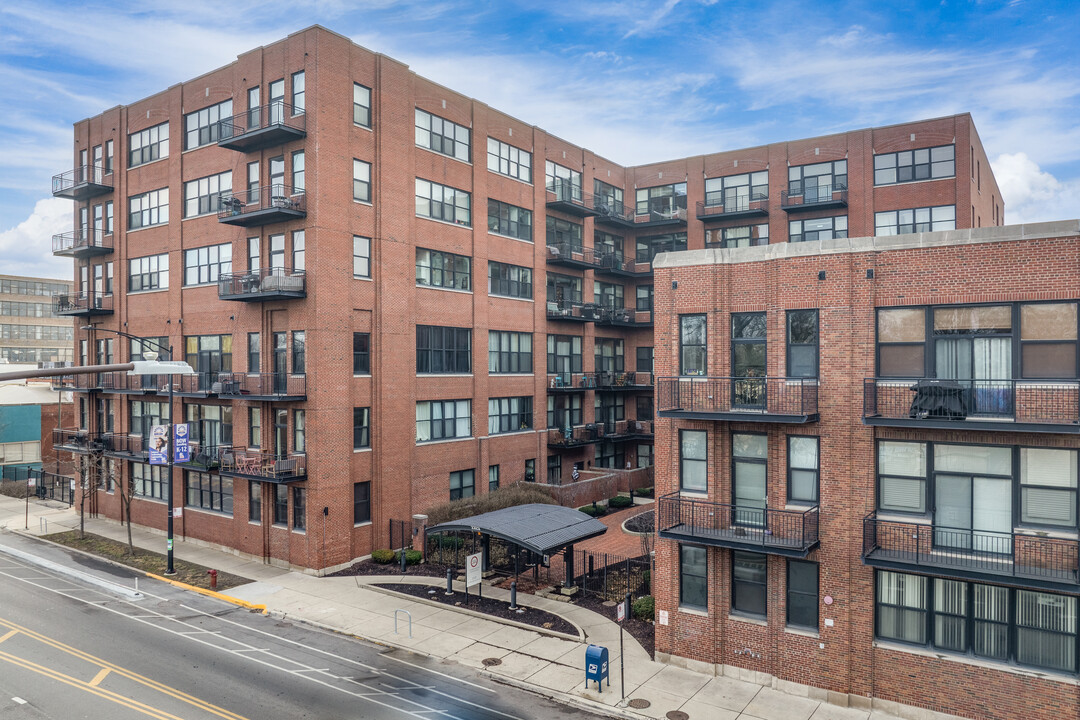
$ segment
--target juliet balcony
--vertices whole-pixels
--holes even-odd
[[[217,382],[221,384],[218,393],[221,398],[234,398],[255,401],[274,401],[285,402],[302,401],[306,399],[306,376],[281,373],[219,373]]]
[[[306,218],[306,197],[304,189],[275,184],[270,186],[235,192],[221,194],[218,215],[219,223],[247,227],[252,227]]]
[[[284,102],[273,102],[267,105],[255,107],[219,122],[220,133],[217,146],[246,153],[306,138],[306,115],[304,111]]]
[[[815,210],[847,207],[848,190],[846,185],[826,185],[822,186],[812,185],[803,186],[793,182],[789,189],[781,192],[781,208],[789,213]]]
[[[91,165],[83,165],[52,177],[52,193],[54,197],[83,201],[113,192],[113,174],[106,174],[104,167]]]
[[[940,429],[974,429],[995,431],[1080,434],[1080,380],[966,380],[911,378],[866,378],[864,382],[863,423],[867,425]]]
[[[764,217],[768,216],[769,203],[767,193],[758,195],[730,198],[726,200],[721,197],[710,198],[696,203],[696,215],[698,220],[705,222],[719,221],[746,218]]]
[[[92,292],[66,293],[61,293],[53,296],[54,312],[57,316],[76,317],[85,317],[113,315],[113,296],[96,293]]]
[[[52,252],[54,256],[69,257],[80,259],[104,255],[113,254],[113,235],[105,235],[102,230],[88,228],[66,233],[52,235]]]
[[[546,201],[546,207],[550,209],[581,217],[593,216],[599,214],[594,208],[595,202],[592,195],[582,191],[580,187],[569,182],[557,179],[554,183],[547,186]]]
[[[306,273],[302,270],[291,270],[283,268],[262,268],[251,272],[221,273],[218,282],[218,299],[246,302],[258,302],[306,298]]]
[[[819,542],[820,511],[818,505],[801,510],[784,510],[734,505],[683,496],[676,492],[658,498],[658,524],[660,537],[680,541],[792,557],[806,557]]]
[[[220,447],[218,451],[218,470],[220,475],[274,483],[288,483],[306,480],[306,455],[293,453],[286,456],[279,456],[273,453],[234,447]]]
[[[712,420],[793,424],[804,424],[818,421],[818,381],[813,379],[778,377],[699,377],[666,377],[657,379],[656,407],[660,417]]]
[[[862,558],[865,565],[890,569],[921,572],[949,578],[995,582],[1008,582],[1023,586],[1076,593],[1080,591],[1080,541],[1075,537],[1050,536],[1047,532],[1015,532],[990,533],[932,525],[928,521],[886,520],[872,514],[864,518]]]

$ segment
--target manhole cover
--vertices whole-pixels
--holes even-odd
[[[647,700],[640,698],[635,698],[628,701],[628,706],[637,709],[644,709],[650,707],[651,703]]]
[[[670,720],[689,720],[689,715],[685,712],[677,710],[667,712],[666,717]]]
[[[501,665],[502,661],[498,658],[486,658],[482,660],[482,664],[486,667]]]

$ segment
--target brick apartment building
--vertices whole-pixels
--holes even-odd
[[[74,170],[54,178],[54,194],[75,199],[76,230],[57,250],[76,257],[76,289],[60,312],[76,317],[75,348],[79,363],[122,361],[149,348],[107,329],[157,340],[200,373],[176,382],[176,421],[191,421],[200,452],[173,480],[185,507],[176,532],[296,567],[331,570],[388,543],[387,519],[402,519],[442,502],[521,480],[568,483],[573,468],[643,466],[652,464],[653,256],[665,251],[1000,224],[1003,204],[969,115],[964,115],[626,168],[410,72],[406,66],[317,25],[243,55],[226,67],[75,124]],[[109,376],[69,380],[79,399],[79,423],[56,434],[58,446],[94,458],[97,511],[119,518],[121,503],[114,488],[134,487],[134,521],[163,527],[164,471],[145,464],[145,431],[166,413],[164,380]]]
[[[736,674],[743,672],[832,691],[829,699],[878,698],[979,718],[1076,718],[1079,711],[1077,602],[1080,595],[1077,478],[1080,419],[1080,353],[1077,312],[1080,295],[1080,223],[1074,221],[824,241],[732,250],[702,250],[666,255],[656,262],[656,362],[658,541],[656,561],[657,652]],[[897,187],[873,190],[886,203]]]
[[[60,298],[71,291],[71,281],[5,275],[0,275],[0,363],[70,362],[73,358],[72,344],[73,331],[70,319],[57,315],[53,298]]]

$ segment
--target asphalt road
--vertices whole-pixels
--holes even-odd
[[[142,600],[129,599],[0,553],[0,720],[56,720],[203,719],[251,720],[342,719],[548,720],[558,718],[590,719],[603,717],[560,705],[535,695],[489,681],[468,668],[374,645],[269,617],[141,577]],[[120,569],[60,552],[58,557],[67,564],[133,587],[135,581]],[[58,561],[57,550],[49,548],[49,558]],[[32,547],[20,538],[21,551]]]

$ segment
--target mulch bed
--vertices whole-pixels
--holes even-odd
[[[650,533],[654,532],[655,510],[648,510],[632,517],[625,521],[624,525],[627,530],[631,532],[642,533]]]
[[[639,620],[631,617],[625,623],[625,631],[636,640],[652,657],[654,653],[655,629],[653,623]],[[586,594],[573,599],[573,604],[596,612],[613,621],[616,619],[616,606],[606,606],[601,598]]]
[[[559,616],[534,608],[525,608],[521,614],[510,609],[508,602],[486,598],[478,598],[475,593],[470,592],[466,603],[465,593],[456,590],[452,596],[445,596],[445,588],[413,584],[378,584],[375,586],[417,597],[421,597],[444,605],[462,607],[484,614],[572,635],[577,635],[577,628]],[[435,593],[429,593],[433,588]]]
[[[414,565],[408,565],[405,574],[401,572],[400,563],[383,564],[374,562],[370,559],[358,562],[347,568],[327,575],[327,577],[365,576],[380,575],[391,575],[421,577],[436,577],[445,579],[447,569],[451,569],[455,577],[464,570],[456,566],[451,566],[428,562]]]

